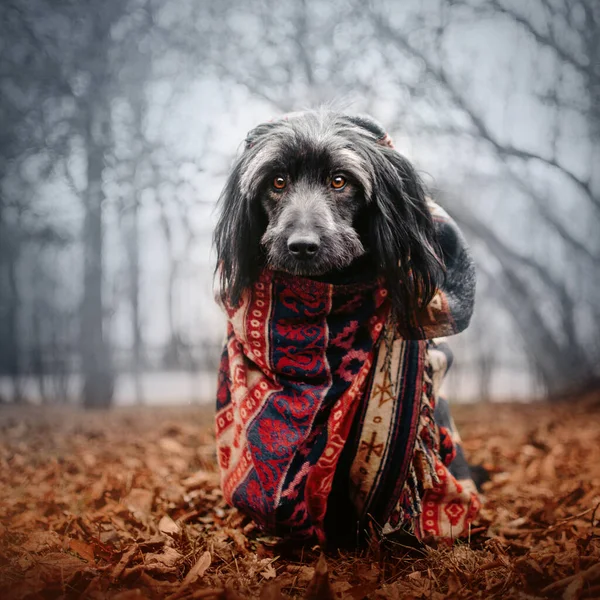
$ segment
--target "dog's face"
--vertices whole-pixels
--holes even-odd
[[[440,275],[433,226],[419,179],[407,160],[386,144],[385,132],[373,121],[329,112],[306,112],[257,127],[248,136],[245,149],[234,167],[221,198],[222,210],[215,234],[223,290],[235,304],[245,288],[255,281],[261,268],[267,267],[301,276],[320,276],[351,266],[355,260],[366,253],[371,257],[377,274],[385,277],[394,302],[407,304],[420,293],[424,299],[431,298]]]
[[[267,141],[261,164],[255,165],[261,172],[259,199],[267,217],[267,225],[261,240],[269,267],[298,275],[308,276],[323,275],[333,270],[346,267],[366,251],[356,226],[356,219],[366,204],[364,184],[369,178],[359,156],[346,146],[344,138],[335,136],[331,131],[318,136],[309,131],[302,131],[290,138],[274,136]]]

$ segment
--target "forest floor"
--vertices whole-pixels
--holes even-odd
[[[286,546],[263,534],[247,519],[224,503],[216,470],[211,411],[206,408],[135,408],[96,413],[65,409],[0,407],[0,599],[108,598],[233,599],[260,597],[266,600],[282,598],[398,599],[523,598],[600,598],[600,394],[567,403],[455,406],[454,412],[470,462],[488,467],[493,479],[485,485],[485,507],[468,540],[449,547],[412,549],[393,542],[375,542],[361,551],[331,552],[323,560],[317,547]]]

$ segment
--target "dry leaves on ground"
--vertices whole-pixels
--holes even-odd
[[[286,597],[359,599],[550,598],[600,598],[600,399],[596,396],[558,405],[531,405],[457,406],[455,412],[470,461],[487,466],[493,478],[485,487],[486,505],[479,522],[472,528],[471,539],[448,547],[414,549],[400,540],[374,540],[368,550],[332,552],[320,560],[318,548],[294,546],[261,534],[249,520],[224,504],[216,471],[212,417],[208,409],[122,409],[107,413],[88,413],[67,409],[18,408],[4,407],[0,413],[0,597],[8,599],[101,598],[166,598],[177,600],[204,598],[277,600]]]

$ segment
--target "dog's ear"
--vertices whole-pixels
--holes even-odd
[[[390,294],[395,314],[399,320],[410,318],[413,312],[427,306],[443,282],[444,267],[436,235],[434,222],[427,204],[424,187],[417,173],[409,161],[387,144],[377,143],[370,150],[374,171],[373,193],[368,205],[369,224],[368,228],[369,244]]]
[[[376,121],[372,117],[365,115],[344,115],[344,118],[352,124],[363,129],[373,135],[377,142],[386,138],[387,134],[384,128]]]
[[[257,177],[248,174],[252,169],[253,160],[258,156],[269,135],[280,123],[280,119],[259,124],[248,133],[245,139],[243,151],[234,165],[218,202],[220,213],[214,232],[214,242],[217,253],[217,263],[216,272],[219,278],[221,298],[235,305],[239,303],[243,292],[256,281],[265,262],[265,257],[260,242],[267,225],[267,218],[258,196]]]
[[[217,254],[217,263],[216,272],[219,278],[221,299],[228,301],[234,305],[238,304],[244,290],[255,282],[264,263],[264,256],[260,244],[260,239],[267,225],[266,216],[258,199],[252,197],[253,190],[243,190],[241,184],[242,172],[247,159],[247,149],[235,164],[218,201],[220,213],[214,232],[214,242]]]
[[[265,136],[275,128],[278,122],[274,120],[272,121],[264,122],[258,125],[249,131],[245,139],[245,150],[251,149],[259,140]]]

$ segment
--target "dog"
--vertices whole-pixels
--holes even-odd
[[[383,129],[372,120],[324,111],[309,112],[264,124],[251,131],[246,140],[246,150],[234,167],[221,198],[221,214],[215,233],[222,288],[234,303],[238,301],[243,290],[253,283],[264,266],[303,276],[328,276],[336,279],[351,278],[354,269],[372,269],[384,276],[398,316],[416,303],[426,307],[443,278],[443,264],[422,182],[410,162],[392,148]]]
[[[421,538],[460,535],[477,514],[479,502],[449,414],[439,396],[439,382],[452,360],[447,346],[432,339],[459,332],[467,326],[473,309],[476,275],[467,245],[454,221],[427,197],[422,181],[411,163],[396,150],[386,132],[373,118],[318,110],[292,114],[255,127],[248,135],[219,200],[220,213],[214,235],[221,300],[228,314],[228,339],[221,361],[216,421],[218,450],[225,498],[267,530],[281,535],[332,541],[372,518],[384,533],[406,527]],[[447,518],[449,503],[460,507],[460,519]]]

